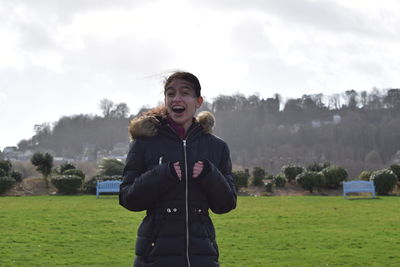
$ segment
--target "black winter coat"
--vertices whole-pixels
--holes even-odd
[[[134,140],[128,154],[123,175],[124,180],[120,188],[120,204],[131,211],[140,211],[147,210],[146,216],[139,227],[136,244],[136,256],[134,266],[139,267],[210,267],[219,266],[218,260],[219,256],[214,227],[208,213],[209,208],[215,213],[222,214],[236,208],[236,193],[231,174],[231,164],[228,146],[224,141],[211,134],[208,126],[213,125],[213,116],[209,113],[202,113],[199,122],[195,121],[188,131],[186,140],[182,140],[168,124],[165,118],[149,116],[140,118],[132,122],[130,128],[131,134]],[[199,178],[192,178],[192,170],[195,162],[200,160],[204,161],[204,168]],[[172,163],[179,161],[183,172],[181,181],[177,176]]]

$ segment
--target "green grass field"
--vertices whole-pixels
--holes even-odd
[[[212,216],[216,227],[221,257],[221,266],[400,266],[400,197],[383,197],[373,200],[346,200],[340,197],[295,196],[297,197],[239,197],[237,209],[228,214]],[[117,196],[103,196],[99,200],[92,196],[42,196],[38,197],[0,197],[0,266],[132,266],[136,229],[144,214],[130,212],[119,206]]]

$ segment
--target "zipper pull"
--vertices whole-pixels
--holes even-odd
[[[163,164],[162,163],[163,156],[162,155],[159,159],[159,165]]]

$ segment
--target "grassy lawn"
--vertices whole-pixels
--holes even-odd
[[[221,256],[221,266],[396,266],[400,264],[400,197],[382,197],[376,200],[346,200],[340,197],[295,196],[297,197],[239,197],[238,208],[229,214],[212,216],[216,227]],[[0,266],[132,266],[136,229],[144,214],[130,212],[119,206],[117,196],[103,196],[99,200],[92,196],[42,196],[38,197],[0,197]]]

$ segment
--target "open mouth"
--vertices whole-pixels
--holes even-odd
[[[185,110],[186,109],[182,106],[173,106],[172,109],[173,112],[178,113],[183,113]]]

